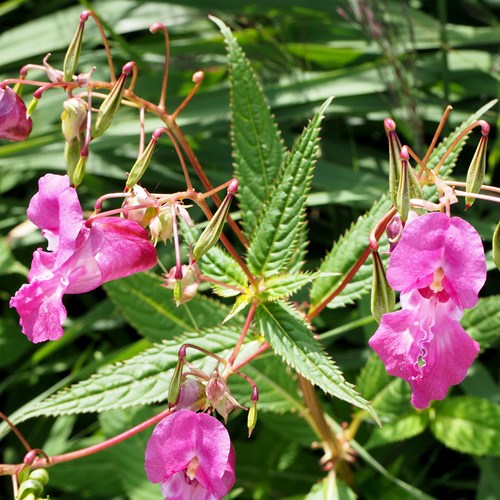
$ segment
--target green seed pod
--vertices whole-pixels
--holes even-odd
[[[68,82],[72,81],[72,78],[76,71],[80,55],[82,44],[83,35],[85,23],[88,18],[88,12],[86,11],[80,15],[80,22],[66,53],[63,65],[64,81]]]
[[[486,168],[486,153],[488,138],[490,127],[488,123],[480,120],[482,135],[468,170],[466,181],[466,191],[472,193],[478,193],[480,190],[484,179]],[[475,197],[466,196],[465,202],[466,204],[466,209],[470,207],[475,201]]]
[[[80,156],[80,157],[74,169],[73,174],[70,178],[70,182],[72,186],[77,187],[82,183],[85,173],[85,169],[87,160],[87,156]]]
[[[401,166],[398,189],[396,199],[396,208],[400,216],[401,221],[406,222],[410,208],[410,197],[409,164],[408,165],[409,156],[408,151],[406,146],[403,146],[401,150]]]
[[[248,414],[247,420],[248,436],[249,437],[250,437],[256,425],[257,421],[257,403],[256,401],[252,401]]]
[[[377,251],[372,251],[373,267],[373,280],[371,296],[371,313],[379,324],[383,315],[383,314],[391,312],[394,310],[395,302],[395,295],[394,291],[390,286],[387,280],[385,270],[380,256]]]
[[[182,358],[179,358],[173,375],[169,387],[168,394],[167,398],[169,406],[170,407],[174,406],[178,400],[181,383],[182,379],[182,375],[184,362]]]
[[[223,201],[198,240],[193,250],[193,259],[198,260],[216,244],[220,237],[229,209],[232,199],[238,188],[238,182],[235,178],[228,187],[227,194]]]
[[[142,177],[146,171],[149,165],[151,159],[157,142],[161,134],[162,129],[158,129],[153,132],[153,136],[148,145],[142,153],[138,158],[135,163],[131,169],[127,179],[126,186],[129,190],[133,188],[139,181]]]
[[[495,230],[493,237],[492,246],[493,260],[498,270],[499,269],[500,271],[500,223],[499,221]]]
[[[119,109],[125,88],[126,80],[130,74],[135,63],[129,62],[123,66],[121,75],[113,88],[103,101],[98,111],[95,126],[93,130],[93,138],[96,138],[102,135],[109,127],[118,109]]]

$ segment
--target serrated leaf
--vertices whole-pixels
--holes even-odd
[[[332,99],[328,99],[314,116],[297,141],[291,153],[288,157],[276,180],[276,185],[262,211],[262,216],[259,220],[248,251],[248,264],[251,271],[257,276],[275,274],[287,269],[302,239],[301,235],[303,228],[307,198],[314,166],[318,151],[318,141],[321,122],[325,111]]]
[[[388,212],[391,206],[390,200],[384,196],[376,202],[368,213],[358,219],[351,227],[334,245],[331,251],[325,258],[320,267],[320,277],[314,281],[311,291],[311,300],[312,310],[330,295],[342,282],[367,247],[370,232],[378,221]],[[343,291],[333,301],[329,303],[329,307],[333,308],[350,303],[359,298],[371,289],[372,273],[372,260],[368,259]]]
[[[472,309],[465,311],[463,318],[461,322],[464,328],[472,338],[478,342],[483,350],[492,345],[500,336],[500,295],[495,295],[484,298],[480,298],[476,306]]]
[[[435,415],[431,423],[431,430],[438,439],[450,448],[465,453],[481,456],[487,455],[500,456],[500,406],[483,399],[470,396],[452,398],[434,403]]]
[[[247,277],[242,269],[232,256],[225,251],[217,245],[196,262],[203,275],[230,286],[241,289],[246,289],[248,282]],[[201,233],[197,228],[191,228],[181,220],[182,233],[188,244],[194,244]],[[219,295],[225,297],[231,297],[241,293],[233,288],[229,288],[219,285],[213,285],[214,291]]]
[[[261,286],[260,285],[258,295],[260,300],[264,302],[269,301],[275,301],[281,299],[286,299],[304,286],[312,282],[318,275],[318,273],[313,273],[303,272],[305,273],[281,274],[265,279]]]
[[[256,316],[263,334],[274,350],[285,362],[313,384],[318,386],[327,393],[368,411],[373,417],[377,418],[375,413],[367,401],[358,394],[352,385],[347,382],[338,368],[333,361],[325,352],[321,344],[314,339],[311,332],[304,322],[290,306],[276,302],[272,302],[259,305]]]
[[[183,343],[189,342],[221,356],[225,355],[228,349],[232,348],[239,337],[239,332],[220,327],[215,331],[206,331],[201,335],[192,333],[185,335],[178,339],[170,340],[155,345],[136,356],[124,362],[106,366],[88,379],[71,386],[42,401],[36,403],[21,413],[17,413],[12,417],[14,422],[18,423],[34,417],[41,416],[100,412],[166,401],[169,383],[178,360],[178,350]],[[188,359],[201,369],[206,365],[210,372],[215,361],[194,350],[189,350]]]
[[[219,324],[227,313],[227,308],[221,304],[216,305],[215,301],[202,295],[198,295],[188,302],[178,307],[174,303],[172,291],[161,286],[162,281],[160,277],[151,273],[139,273],[129,277],[107,283],[103,286],[111,299],[121,310],[126,319],[140,333],[153,342],[172,338],[186,331],[197,331]]]
[[[233,306],[228,314],[221,323],[223,324],[230,320],[245,308],[252,300],[251,296],[244,294],[237,296]]]
[[[235,170],[239,183],[238,197],[242,214],[242,222],[247,234],[252,234],[264,203],[272,189],[280,168],[286,156],[284,145],[260,85],[250,64],[239,44],[227,26],[218,18],[211,18],[218,26],[225,39],[229,61],[231,89],[231,131]]]

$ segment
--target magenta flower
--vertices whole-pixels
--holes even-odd
[[[477,303],[478,293],[486,280],[486,267],[484,251],[480,236],[470,224],[457,217],[450,218],[444,213],[428,213],[407,223],[398,244],[392,252],[387,273],[388,282],[394,289],[400,291],[402,310],[384,315],[378,328],[369,343],[383,361],[389,374],[406,380],[412,388],[412,404],[419,409],[427,408],[432,400],[440,400],[444,398],[450,386],[460,383],[465,377],[469,368],[479,351],[479,344],[471,339],[459,323],[465,308],[471,308]]]
[[[0,88],[0,139],[6,139],[12,141],[23,141],[30,135],[32,128],[32,121],[30,117],[27,117],[27,109],[22,99],[14,90],[9,87]]]
[[[169,415],[157,425],[147,445],[145,457],[145,467],[149,480],[155,483],[161,483],[161,490],[164,498],[171,500],[218,500],[228,493],[235,481],[235,454],[227,430],[216,418],[204,413],[196,413],[189,410],[179,410]]]
[[[156,264],[156,252],[148,237],[147,233],[137,222],[117,217],[106,217],[95,220],[89,228],[85,225],[80,204],[75,190],[71,187],[67,176],[48,174],[39,180],[39,190],[31,200],[27,211],[29,219],[41,229],[44,236],[48,241],[48,253],[38,248],[34,253],[31,269],[28,275],[29,283],[23,285],[10,302],[10,306],[17,308],[23,333],[34,343],[57,339],[63,335],[62,324],[67,314],[62,302],[63,295],[89,292],[103,283],[151,268]]]

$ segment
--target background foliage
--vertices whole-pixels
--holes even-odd
[[[444,135],[493,98],[499,97],[499,6],[498,1],[367,2],[381,24],[369,23],[342,0],[229,2],[225,0],[176,2],[127,0],[31,2],[12,0],[0,4],[0,79],[15,76],[23,63],[38,62],[50,51],[55,65],[62,60],[81,11],[92,7],[106,24],[117,67],[133,58],[141,70],[136,93],[157,101],[162,75],[163,41],[146,30],[156,20],[170,27],[172,57],[167,106],[173,109],[191,89],[191,74],[200,68],[206,72],[203,86],[178,121],[215,185],[232,177],[229,99],[228,60],[220,30],[207,16],[214,13],[231,28],[257,73],[288,149],[323,102],[334,95],[322,125],[320,154],[308,199],[308,268],[316,269],[335,240],[387,190],[387,147],[382,120],[392,115],[405,141],[422,154],[447,103],[455,107]],[[25,220],[26,205],[36,189],[36,179],[45,172],[64,172],[63,143],[59,120],[63,92],[47,93],[36,110],[34,132],[25,143],[0,145],[0,258],[2,313],[0,324],[1,411],[17,417],[28,442],[57,454],[110,437],[153,414],[154,407],[130,407],[139,396],[152,403],[163,400],[169,378],[160,376],[175,364],[176,336],[198,330],[188,307],[207,312],[200,322],[213,327],[229,312],[229,307],[216,318],[210,299],[198,297],[195,304],[176,309],[167,290],[155,286],[159,280],[148,274],[117,281],[91,294],[67,297],[66,304],[71,318],[62,341],[33,347],[20,333],[15,312],[8,308],[8,299],[25,280],[33,249],[43,244],[38,232],[9,232]],[[344,374],[373,405],[385,424],[379,431],[369,421],[359,429],[353,491],[365,498],[439,497],[493,499],[499,490],[500,438],[498,339],[500,327],[498,270],[491,272],[479,307],[467,313],[463,325],[482,343],[483,353],[462,385],[450,391],[453,397],[432,407],[436,414],[415,412],[409,405],[409,389],[399,380],[391,379],[366,345],[375,328],[366,296],[356,303],[339,300],[314,323],[323,343]],[[240,498],[304,498],[322,474],[317,462],[320,456],[309,448],[315,436],[297,415],[304,407],[291,374],[270,354],[252,365],[248,373],[257,380],[263,396],[258,426],[251,440],[247,440],[244,416],[234,416],[228,424],[238,455],[236,495]],[[109,451],[51,469],[50,494],[55,498],[149,499],[158,494],[158,488],[148,483],[143,470],[143,451],[149,435],[147,431]],[[87,177],[79,192],[86,210],[101,193],[121,190],[126,173],[135,160],[138,144],[138,125],[136,113],[122,109],[107,134],[93,143]],[[86,379],[101,368],[110,376],[117,394],[103,414],[62,414],[62,398],[69,409],[77,398],[87,398],[89,407],[96,404],[93,393],[58,393],[52,418],[47,416],[51,402],[35,405],[61,388]],[[165,139],[143,181],[163,193],[183,188],[183,177],[175,154]],[[454,211],[472,222],[489,246],[499,210],[479,201],[467,214],[457,206]],[[105,55],[96,30],[89,24],[80,66],[85,71],[96,65],[98,74],[106,71]],[[233,344],[239,325],[202,337],[212,351],[222,352]],[[3,463],[21,460],[23,452],[11,433],[0,441]],[[324,396],[324,406],[337,422],[350,419],[352,406]],[[496,167],[500,146],[493,135],[490,145],[488,176],[492,184],[500,185],[500,174]],[[463,179],[475,144],[472,139],[455,169],[455,177]],[[144,352],[132,362],[138,386],[119,392],[130,372],[126,360]],[[168,268],[174,258],[170,246],[160,247],[160,257]],[[0,497],[9,498],[11,484],[2,477]],[[150,303],[132,294],[141,289],[152,290]],[[127,313],[127,300],[133,299],[140,319]],[[499,120],[496,107],[485,116],[493,126]],[[249,398],[245,387],[234,385],[234,393]],[[148,133],[160,124],[153,119],[146,120]],[[251,206],[242,219],[253,225]],[[122,374],[110,364],[124,360]],[[307,296],[299,291],[293,298],[299,302]],[[166,339],[161,349],[151,344]],[[467,433],[469,440],[452,439]]]

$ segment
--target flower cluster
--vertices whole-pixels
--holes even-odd
[[[207,414],[183,409],[170,414],[157,425],[147,445],[145,457],[145,467],[148,478],[154,483],[161,483],[161,490],[164,498],[171,500],[218,500],[228,493],[235,481],[235,454],[226,428],[215,418]]]
[[[450,217],[443,213],[427,213],[407,223],[400,240],[391,254],[387,275],[388,281],[392,288],[400,292],[402,310],[383,315],[378,329],[369,342],[385,364],[388,373],[406,380],[412,388],[412,404],[419,409],[427,408],[432,400],[439,400],[445,397],[450,386],[458,384],[465,378],[467,371],[479,351],[479,344],[471,339],[459,323],[465,308],[472,308],[478,302],[478,293],[487,278],[484,251],[480,236],[470,224],[457,217]]]
[[[66,317],[66,310],[62,302],[63,294],[84,293],[94,289],[103,283],[151,268],[156,264],[156,252],[147,233],[137,222],[117,217],[107,217],[96,219],[89,227],[84,221],[81,207],[75,189],[71,188],[68,176],[48,174],[39,180],[39,190],[32,199],[27,212],[29,219],[41,229],[44,236],[48,241],[48,253],[38,248],[34,253],[31,269],[28,276],[29,283],[22,286],[10,302],[11,307],[15,307],[19,314],[23,333],[34,343],[57,339],[63,335],[62,323]]]

